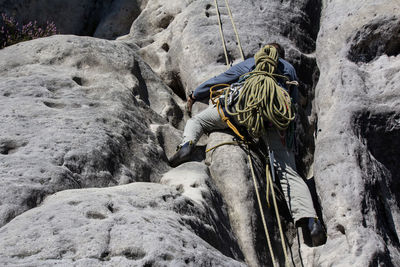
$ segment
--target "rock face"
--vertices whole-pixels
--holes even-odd
[[[145,9],[132,25],[129,37],[141,47],[140,52],[146,61],[178,95],[184,95],[205,80],[225,70],[225,60],[218,28],[218,17],[214,5],[208,2],[200,1],[175,1],[167,6],[158,0],[153,0],[148,2]],[[315,48],[315,39],[318,31],[320,0],[305,0],[294,2],[288,1],[284,3],[280,1],[257,1],[229,1],[241,40],[245,57],[251,57],[262,46],[269,42],[278,41],[286,47],[288,57],[297,67],[301,64],[313,70],[313,63],[303,64],[304,61],[311,61],[305,53],[311,53]],[[224,1],[219,1],[220,12],[229,55],[231,62],[237,62],[241,60],[234,33]],[[311,74],[306,71],[300,71],[299,75],[308,88],[312,86]]]
[[[331,261],[337,266],[375,266],[396,266],[400,265],[399,232],[400,223],[397,162],[399,158],[398,141],[400,122],[399,96],[400,44],[398,36],[400,28],[399,6],[397,1],[366,1],[362,3],[339,1],[327,2],[322,14],[321,29],[318,38],[316,53],[321,74],[317,88],[315,101],[318,115],[318,132],[314,164],[316,181],[319,191],[329,236],[327,244],[315,250],[310,263],[319,266],[328,266]]]
[[[26,1],[22,4],[0,0],[0,11],[13,11],[23,20],[42,14],[43,19],[54,20],[62,32],[112,39],[131,31],[114,42],[93,38],[61,35],[18,44],[0,51],[0,196],[0,255],[2,265],[21,266],[66,264],[82,266],[115,265],[140,266],[271,266],[245,152],[236,146],[222,146],[206,155],[203,149],[233,139],[228,133],[213,133],[199,144],[194,161],[171,170],[166,163],[179,141],[185,118],[182,99],[201,82],[225,70],[226,66],[218,28],[218,16],[213,2],[195,1],[83,1],[66,5],[63,1]],[[286,47],[286,58],[295,66],[301,83],[300,91],[304,98],[298,104],[298,167],[303,176],[313,176],[322,210],[318,210],[328,232],[327,244],[312,249],[302,242],[301,233],[296,239],[289,219],[283,220],[293,266],[399,266],[400,188],[398,171],[400,122],[399,97],[400,8],[397,0],[337,1],[304,0],[298,1],[259,0],[245,1],[230,0],[229,4],[240,36],[245,57],[250,57],[265,43],[276,41]],[[236,63],[241,61],[225,1],[218,1],[230,61]],[[277,260],[282,267],[284,262],[273,214],[266,210]],[[263,156],[252,153],[258,177],[263,177]],[[205,103],[195,103],[194,115],[205,107]]]
[[[145,9],[132,25],[130,34],[119,39],[125,42],[134,42],[140,46],[139,53],[152,68],[171,88],[175,93],[183,98],[198,85],[205,80],[226,70],[225,59],[219,34],[217,13],[214,4],[200,1],[175,1],[166,7],[161,1],[149,1]],[[308,102],[301,108],[302,120],[299,120],[301,156],[298,161],[303,164],[302,172],[306,174],[312,161],[313,143],[314,118],[311,101],[318,72],[313,54],[319,25],[320,1],[299,1],[295,2],[267,1],[229,1],[246,58],[252,56],[262,46],[269,42],[280,42],[285,46],[287,58],[299,69],[298,75],[302,82],[301,92],[306,96],[310,96]],[[253,187],[246,158],[239,148],[225,147],[221,151],[215,151],[215,156],[210,157],[210,170],[227,204],[232,225],[248,265],[257,266],[271,264],[258,209],[253,191]],[[225,1],[218,1],[220,9],[222,23],[230,60],[237,63],[241,60],[234,33],[229,17]],[[216,144],[213,140],[231,139],[231,137],[216,137],[212,135],[209,142]],[[195,107],[196,112],[203,107]],[[283,253],[277,249],[276,254]]]
[[[1,193],[0,225],[3,225],[22,212],[39,204],[46,195],[65,189],[87,187],[101,187],[140,181],[158,181],[160,175],[168,169],[165,159],[165,155],[149,128],[152,123],[164,124],[178,120],[182,113],[177,104],[171,91],[154,75],[150,69],[135,53],[131,48],[123,44],[90,38],[80,38],[72,36],[55,36],[13,46],[0,51],[0,71],[3,78],[0,83],[2,104],[0,128],[1,186]]]
[[[93,266],[207,266],[246,266],[222,254],[210,244],[221,231],[214,231],[225,222],[218,221],[219,217],[210,217],[216,212],[209,197],[193,200],[184,196],[171,186],[148,183],[132,183],[134,184],[101,189],[90,189],[70,190],[58,193],[46,199],[42,205],[23,214],[0,230],[0,244],[3,249],[0,253],[0,260],[3,265],[26,266],[49,266],[56,265]],[[233,246],[228,237],[223,245],[227,253]],[[203,190],[208,192],[207,185],[199,183]],[[187,187],[181,186],[180,190],[186,192]],[[193,174],[200,170],[196,165]]]

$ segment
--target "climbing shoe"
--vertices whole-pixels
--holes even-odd
[[[327,239],[326,232],[319,219],[317,218],[308,218],[308,223],[307,227],[310,234],[312,246],[314,247],[323,245],[324,244],[325,244]]]
[[[192,153],[194,146],[193,142],[191,141],[189,141],[182,144],[177,147],[177,151],[169,160],[170,166],[172,167],[176,167],[185,162],[188,162]]]

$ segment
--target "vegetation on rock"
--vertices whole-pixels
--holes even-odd
[[[47,21],[45,26],[41,26],[37,24],[37,21],[31,21],[26,24],[20,25],[14,17],[8,17],[7,14],[2,13],[0,23],[1,27],[0,32],[0,49],[23,41],[26,41],[49,36],[53,35],[57,33],[56,25],[52,22]]]

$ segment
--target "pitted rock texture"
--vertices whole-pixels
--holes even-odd
[[[126,33],[125,25],[134,20],[129,33],[116,42],[69,36],[59,36],[19,44],[0,51],[0,101],[2,105],[0,125],[0,222],[1,262],[17,266],[71,264],[90,266],[107,265],[231,266],[266,266],[271,263],[256,205],[245,154],[238,147],[220,147],[209,154],[204,166],[204,143],[199,145],[199,163],[188,163],[168,172],[166,157],[174,153],[185,119],[182,99],[200,83],[226,69],[214,3],[201,1],[169,1],[149,0],[138,2],[114,1],[69,3],[70,8],[56,9],[63,3],[54,0],[42,10],[44,14],[55,13],[68,32],[111,38]],[[299,164],[302,176],[314,176],[328,237],[327,244],[317,248],[311,248],[302,243],[301,237],[292,239],[288,223],[286,233],[294,266],[400,266],[399,235],[400,216],[398,182],[399,86],[399,9],[397,0],[337,1],[304,0],[300,1],[245,1],[229,0],[246,58],[251,57],[265,42],[278,41],[286,48],[286,58],[295,66],[301,83],[298,122]],[[230,60],[236,64],[241,61],[224,1],[218,1]],[[41,204],[46,196],[69,188],[114,186],[139,181],[161,182],[166,185],[139,184],[103,189],[65,191],[49,197]],[[227,134],[213,133],[206,140],[208,147],[232,138]],[[272,215],[268,218],[275,249],[279,251],[278,233]],[[37,8],[22,10],[25,5],[0,0],[0,5],[35,14]],[[195,103],[194,115],[204,108],[205,104]],[[255,156],[257,168],[261,170],[263,159]],[[40,7],[40,2],[26,1],[26,5]],[[284,262],[278,251],[277,259],[282,267]],[[130,222],[138,222],[133,232]],[[63,220],[52,225],[56,217]],[[175,196],[163,201],[165,195]],[[257,171],[261,180],[264,173]]]
[[[126,38],[136,43],[141,47],[140,52],[146,61],[178,95],[184,96],[206,79],[218,74],[226,69],[224,54],[218,28],[218,16],[213,2],[195,1],[174,1],[167,5],[158,0],[150,0],[140,16],[134,21],[130,33]],[[257,1],[229,1],[230,6],[241,41],[245,57],[251,57],[262,46],[269,42],[278,41],[286,47],[288,59],[296,58],[300,63],[302,53],[310,53],[314,51],[316,34],[318,32],[319,10],[322,4],[317,0],[287,1]],[[237,62],[242,61],[236,43],[235,34],[228,15],[228,11],[224,1],[218,1],[225,38],[231,62]]]
[[[0,71],[2,78],[0,85],[1,118],[0,125],[0,174],[1,192],[0,225],[3,225],[22,212],[39,204],[45,196],[64,189],[86,187],[102,187],[129,183],[135,181],[155,181],[160,179],[159,175],[168,169],[165,154],[148,126],[153,123],[163,124],[179,120],[182,113],[172,93],[130,47],[123,44],[98,39],[69,36],[56,36],[19,44],[0,51]]]
[[[318,38],[316,55],[321,74],[317,88],[315,101],[318,115],[318,131],[314,166],[315,170],[315,179],[320,196],[325,221],[328,228],[328,244],[309,253],[308,265],[325,266],[333,265],[338,266],[398,266],[400,262],[399,232],[400,218],[398,197],[397,164],[399,157],[397,146],[400,108],[399,78],[400,64],[398,36],[400,21],[398,1],[369,1],[359,2],[337,1],[326,1],[322,15],[321,28]]]
[[[218,244],[205,241],[203,234],[210,238],[221,233],[216,228],[227,223],[218,221],[217,209],[212,204],[211,195],[194,199],[184,196],[187,187],[180,187],[181,193],[171,186],[149,183],[134,183],[129,185],[119,186],[111,188],[70,190],[58,193],[46,199],[42,205],[21,215],[0,230],[0,262],[8,266],[47,266],[62,265],[85,266],[232,266],[245,266],[244,264],[225,255],[212,246]],[[202,184],[200,179],[196,181],[203,192],[210,192],[210,188],[204,183],[204,179],[210,179],[204,171],[204,167],[195,166],[191,173],[204,178]],[[215,238],[222,242],[226,253],[234,253],[234,240]],[[198,232],[202,228],[205,232]]]
[[[258,201],[257,201],[253,179],[250,169],[250,163],[252,165],[257,183],[263,210],[271,239],[272,247],[277,262],[284,264],[285,260],[280,239],[278,226],[275,219],[275,211],[272,205],[269,209],[265,196],[265,190],[266,186],[265,181],[265,161],[266,157],[262,149],[259,148],[264,145],[260,143],[253,145],[249,145],[250,153],[245,144],[239,145],[226,145],[217,147],[207,154],[206,161],[209,165],[210,172],[219,191],[227,204],[227,209],[233,230],[246,257],[246,264],[249,266],[273,266],[270,256]],[[293,225],[281,188],[275,187],[275,193],[281,220],[285,233],[285,241],[292,247],[294,240]],[[234,136],[231,134],[215,132],[211,134],[207,148],[212,148],[220,144],[232,142]],[[301,264],[298,259],[297,251],[293,250],[289,253],[289,258],[297,264]],[[248,157],[248,151],[251,156],[251,163]]]
[[[164,5],[158,0],[150,0],[140,16],[134,21],[129,35],[120,39],[138,44],[140,48],[139,52],[145,60],[172,90],[183,99],[202,82],[226,70],[224,54],[219,32],[217,12],[214,3],[201,1],[174,1],[168,5]],[[298,120],[298,136],[299,152],[298,163],[300,171],[305,177],[313,160],[314,144],[313,132],[316,119],[312,104],[315,86],[318,80],[319,73],[313,52],[315,48],[315,41],[319,27],[321,1],[317,0],[291,1],[229,1],[230,8],[239,34],[245,58],[252,57],[259,48],[269,42],[279,42],[286,48],[286,58],[295,66],[300,82],[300,92],[305,97],[298,109],[301,116]],[[241,62],[241,58],[225,1],[218,1],[222,25],[230,60],[235,63]],[[194,104],[193,115],[204,109],[199,102]]]

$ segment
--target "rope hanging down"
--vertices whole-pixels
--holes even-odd
[[[227,67],[229,68],[231,64],[229,60],[228,55],[227,49],[222,27],[221,17],[217,0],[214,0],[218,19],[219,30],[223,47]],[[228,12],[231,21],[235,34],[238,46],[241,56],[242,60],[245,60],[243,51],[241,45],[240,40],[234,21],[231,11],[228,1],[229,0],[225,0],[225,2]]]
[[[258,189],[259,187],[257,182],[256,175],[254,169],[250,151],[249,142],[243,141],[234,141],[230,142],[224,142],[206,150],[206,153],[211,151],[221,146],[226,145],[240,145],[238,146],[246,145],[246,152],[247,154],[251,172],[256,195],[259,208],[266,238],[270,255],[272,261],[273,267],[277,267],[269,233],[265,217],[262,203],[260,194]],[[278,207],[276,200],[275,192],[271,172],[271,170],[267,162],[266,167],[266,197],[268,208],[270,207],[269,194],[270,189],[272,197],[274,209],[280,234],[282,248],[285,259],[285,266],[288,267],[290,266],[289,259],[287,252],[282,226],[280,219],[280,215]],[[267,144],[268,148],[270,146]]]

